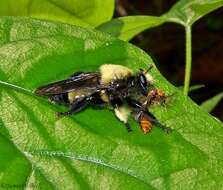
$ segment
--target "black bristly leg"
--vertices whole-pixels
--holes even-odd
[[[143,116],[147,118],[152,124],[155,124],[167,133],[171,132],[171,129],[170,128],[163,125],[146,109],[148,108],[144,106],[139,102],[135,100],[128,98],[127,97],[126,101],[128,104],[132,111],[132,115],[136,122],[140,122],[141,115],[142,116]]]
[[[59,117],[62,116],[66,116],[79,112],[85,108],[86,108],[86,107],[90,102],[90,98],[88,97],[85,97],[77,99],[74,103],[71,104],[70,109],[69,111],[65,112],[57,112],[57,116]]]
[[[125,123],[125,126],[128,132],[131,132],[132,130],[132,129],[129,123],[127,123],[129,122]]]
[[[132,108],[132,110],[139,111],[144,111],[145,109],[145,107],[139,102],[130,98],[126,98],[126,101],[130,108]]]

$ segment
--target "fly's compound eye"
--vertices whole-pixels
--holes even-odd
[[[139,77],[139,83],[141,90],[143,94],[143,95],[147,95],[147,87],[148,85],[147,80],[144,74],[140,74]]]

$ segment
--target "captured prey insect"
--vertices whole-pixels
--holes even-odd
[[[162,91],[152,87],[152,78],[148,72],[141,69],[135,74],[132,73],[134,72],[125,66],[109,64],[100,65],[99,71],[95,72],[77,72],[75,73],[67,79],[42,86],[36,89],[35,93],[42,96],[47,96],[49,100],[55,103],[67,106],[69,107],[69,111],[65,112],[57,112],[58,116],[64,116],[74,114],[81,111],[90,105],[92,105],[112,107],[118,119],[124,123],[128,131],[132,131],[128,121],[129,114],[140,124],[142,131],[146,134],[151,130],[154,124],[169,133],[170,129],[160,123],[147,109],[155,102],[165,101],[165,96]]]

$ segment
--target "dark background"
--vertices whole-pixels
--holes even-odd
[[[191,85],[204,84],[205,87],[192,92],[189,95],[193,100],[199,104],[204,101],[223,91],[223,8],[221,8],[207,15],[195,23],[192,28],[192,47],[193,51],[192,62],[192,72]],[[167,23],[155,28],[150,29],[145,31],[134,38],[130,42],[136,45],[144,50],[152,56],[160,72],[173,84],[177,86],[182,86],[184,80],[185,58],[185,38],[184,27],[171,23]],[[116,0],[116,6],[115,17],[135,15],[148,15],[159,16],[169,10],[172,5],[178,1],[174,0],[136,0],[138,1],[130,0]],[[223,121],[223,101],[221,101],[211,113],[213,115],[217,117]]]

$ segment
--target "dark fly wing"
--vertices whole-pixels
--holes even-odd
[[[60,81],[43,86],[40,87],[36,89],[35,93],[39,95],[51,95],[64,93],[74,91],[78,89],[85,88],[92,89],[92,91],[93,91],[100,87],[100,73],[98,72],[81,72],[71,76],[71,77],[65,80]]]

